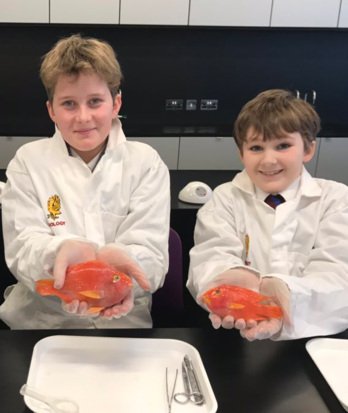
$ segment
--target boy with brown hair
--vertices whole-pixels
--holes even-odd
[[[195,233],[195,244],[190,253],[191,261],[187,287],[202,307],[202,295],[212,287],[227,284],[248,288],[272,297],[275,303],[281,306],[284,314],[283,319],[273,318],[261,321],[236,319],[229,315],[222,319],[212,312],[209,316],[214,327],[235,328],[240,330],[241,335],[249,340],[272,338],[277,340],[332,334],[345,330],[348,326],[348,187],[340,183],[311,177],[303,165],[311,160],[315,152],[315,140],[320,127],[320,120],[312,106],[285,90],[269,90],[261,93],[243,107],[235,123],[235,139],[245,169],[231,181],[216,188],[211,199],[198,212]]]
[[[22,145],[7,168],[7,181],[2,198],[2,212],[6,262],[19,283],[6,289],[5,301],[0,308],[0,318],[12,328],[105,328],[152,327],[150,312],[151,293],[162,285],[168,266],[168,244],[170,201],[168,169],[155,151],[150,146],[137,142],[127,142],[118,115],[121,105],[120,83],[122,75],[119,63],[111,46],[104,41],[74,35],[60,40],[43,58],[40,74],[48,96],[47,106],[49,114],[56,127],[54,137]],[[63,306],[55,297],[42,297],[35,292],[35,280],[53,276],[56,288],[61,288],[64,282],[67,267],[72,264],[96,259],[103,261],[128,274],[135,281],[133,290],[121,303],[105,309],[95,316],[87,316],[87,302],[75,300]]]

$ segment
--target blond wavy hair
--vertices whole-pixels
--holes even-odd
[[[113,97],[115,97],[119,90],[122,78],[122,72],[115,52],[111,46],[106,42],[95,38],[82,37],[78,34],[59,40],[49,52],[43,56],[40,71],[40,77],[45,88],[49,101],[53,100],[55,89],[58,79],[62,75],[77,76],[81,73],[95,73],[106,82]]]

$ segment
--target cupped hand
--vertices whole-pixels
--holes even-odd
[[[97,317],[100,313],[98,312],[94,313],[90,313],[88,312],[89,308],[89,304],[88,303],[84,301],[80,301],[76,299],[68,303],[62,302],[62,308],[65,312],[79,316]]]
[[[65,279],[67,268],[69,265],[96,259],[96,249],[93,244],[81,241],[73,240],[65,240],[60,246],[57,252],[53,268],[54,286],[55,288],[59,289],[63,286]]]
[[[108,308],[104,310],[100,313],[100,316],[105,318],[108,319],[116,318],[120,318],[123,316],[125,316],[133,309],[134,305],[134,298],[133,291],[130,291],[129,293],[120,303]]]
[[[220,328],[221,327],[227,329],[231,329],[235,328],[239,330],[240,330],[253,327],[258,323],[254,320],[234,319],[234,317],[230,315],[228,315],[223,318],[222,318],[217,315],[213,313],[209,313],[209,319],[211,320],[212,326],[216,329]]]
[[[243,268],[238,267],[227,270],[218,275],[207,284],[204,288],[205,292],[210,289],[224,284],[229,285],[237,286],[250,289],[254,291],[259,291],[260,282],[260,278],[258,274],[253,271]]]
[[[150,291],[150,283],[145,274],[138,264],[124,251],[113,244],[108,244],[98,250],[97,255],[97,259],[107,263],[112,266],[136,280],[140,287],[146,291]]]
[[[242,337],[250,341],[268,339],[276,335],[282,329],[283,321],[282,319],[278,319],[272,318],[273,319],[259,321],[259,322],[254,321],[255,325],[251,326],[246,325],[245,328],[240,328],[240,333]]]

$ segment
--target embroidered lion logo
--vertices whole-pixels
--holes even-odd
[[[61,202],[59,196],[55,194],[48,199],[47,206],[48,211],[47,218],[52,218],[50,219],[56,220],[61,214]]]

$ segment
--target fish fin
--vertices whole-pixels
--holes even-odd
[[[59,298],[63,301],[68,302],[72,300],[71,294],[68,294],[60,290],[58,290],[53,286],[54,284],[54,280],[52,279],[42,279],[37,281],[36,282],[36,292],[42,296],[55,296]]]
[[[105,308],[103,307],[90,307],[89,309],[88,307],[87,313],[90,314],[95,314],[100,312]]]
[[[244,305],[240,303],[234,303],[234,302],[228,305],[229,310],[230,309],[235,309],[239,310],[245,308],[245,305]]]
[[[102,297],[99,291],[95,290],[88,290],[84,291],[80,291],[79,294],[80,295],[85,296],[83,297],[94,299],[98,299],[102,298]]]

